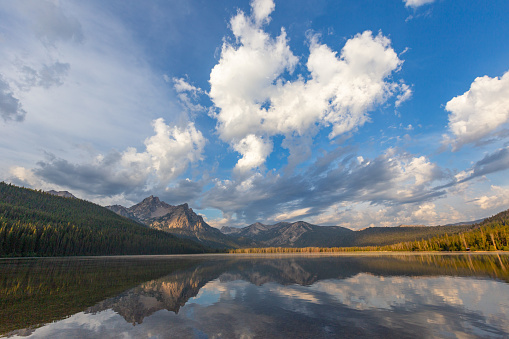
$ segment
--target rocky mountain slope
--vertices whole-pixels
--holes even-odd
[[[259,222],[255,223],[243,228],[238,228],[230,227],[226,226],[222,227],[221,232],[228,234],[234,235],[237,237],[255,237],[259,234],[269,230],[273,228],[276,228],[280,226],[289,224],[291,223],[284,222],[273,225],[265,225]]]
[[[186,204],[174,206],[161,201],[158,197],[151,196],[146,198],[141,202],[128,208],[119,205],[107,206],[105,207],[120,215],[140,222],[151,228],[168,232],[183,238],[188,238],[199,242],[205,245],[217,248],[239,247],[238,242],[233,238],[224,234],[219,230],[210,226]]]
[[[262,247],[303,247],[316,246],[320,247],[347,246],[351,243],[351,234],[354,232],[346,228],[335,226],[326,227],[313,225],[302,221],[291,223],[283,222],[272,225],[265,225],[260,223],[256,223],[233,231],[223,227],[223,230],[233,237],[241,237],[253,240]]]
[[[180,237],[195,240],[207,246],[218,248],[258,247],[341,247],[364,246],[383,246],[401,242],[419,240],[447,234],[452,235],[470,229],[472,225],[442,226],[416,226],[394,227],[372,227],[357,231],[338,226],[319,226],[300,221],[292,223],[282,222],[272,225],[266,225],[258,222],[243,228],[223,227],[221,231],[209,225],[186,204],[175,206],[170,205],[153,196],[150,196],[134,206],[128,208],[117,205],[106,207],[118,214],[140,222],[151,228],[171,233]]]

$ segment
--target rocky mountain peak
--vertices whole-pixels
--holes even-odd
[[[188,210],[192,211],[191,207],[190,209],[187,203],[182,204],[177,206],[179,208],[185,209],[183,210]]]
[[[149,196],[139,203],[127,209],[131,212],[140,220],[145,220],[149,219],[163,216],[168,213],[170,213],[175,207],[168,204],[162,201],[157,197]]]
[[[290,227],[294,228],[311,229],[312,227],[312,225],[306,222],[302,221],[298,221],[296,222],[291,224]]]
[[[176,206],[170,205],[161,200],[157,197],[149,196],[139,203],[128,208],[117,205],[106,207],[118,214],[141,222],[149,227],[171,233],[181,237],[189,238],[200,242],[209,246],[219,247],[232,246],[231,239],[227,237],[218,230],[207,224],[202,217],[195,213],[191,207],[186,203]]]
[[[144,199],[143,200],[141,203],[144,204],[156,205],[161,203],[160,199],[157,197],[155,197],[152,195]]]

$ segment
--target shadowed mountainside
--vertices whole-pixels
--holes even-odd
[[[0,256],[58,256],[81,255],[163,254],[184,253],[202,253],[209,250],[203,246],[190,240],[180,239],[170,234],[148,228],[136,222],[119,216],[108,209],[84,200],[66,198],[43,192],[18,187],[10,184],[0,183]]]
[[[401,242],[419,240],[447,234],[452,235],[471,229],[473,225],[444,226],[392,227],[372,227],[357,231],[353,231],[344,227],[334,226],[319,226],[300,221],[293,223],[288,223],[284,222],[273,225],[266,225],[259,223],[254,224],[243,228],[233,229],[229,227],[223,227],[222,231],[233,237],[238,238],[242,237],[249,239],[260,245],[258,247],[343,247],[366,246],[381,246],[393,244]]]

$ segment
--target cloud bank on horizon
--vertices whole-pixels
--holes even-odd
[[[103,204],[134,204],[150,194],[174,204],[188,202],[214,226],[241,226],[258,221],[265,223],[302,220],[317,224],[357,228],[406,224],[437,224],[478,219],[509,207],[509,83],[508,4],[501,1],[453,12],[458,1],[396,0],[382,8],[346,3],[301,1],[290,4],[258,0],[204,6],[196,1],[164,4],[116,1],[66,2],[25,0],[0,3],[0,49],[5,57],[0,67],[0,172],[3,180],[34,188],[71,190],[77,196]],[[495,27],[500,34],[490,34]]]

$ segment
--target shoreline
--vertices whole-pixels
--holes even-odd
[[[208,258],[221,257],[225,258],[238,257],[283,257],[306,256],[318,257],[321,256],[374,256],[381,255],[385,256],[400,255],[509,255],[509,251],[419,251],[356,251],[334,252],[299,252],[277,253],[211,253],[189,254],[146,255],[123,255],[101,256],[71,256],[49,257],[0,257],[0,260],[27,260],[40,259],[44,260],[67,259],[85,260],[96,259],[100,259],[104,260],[111,259],[160,259],[183,258]]]

